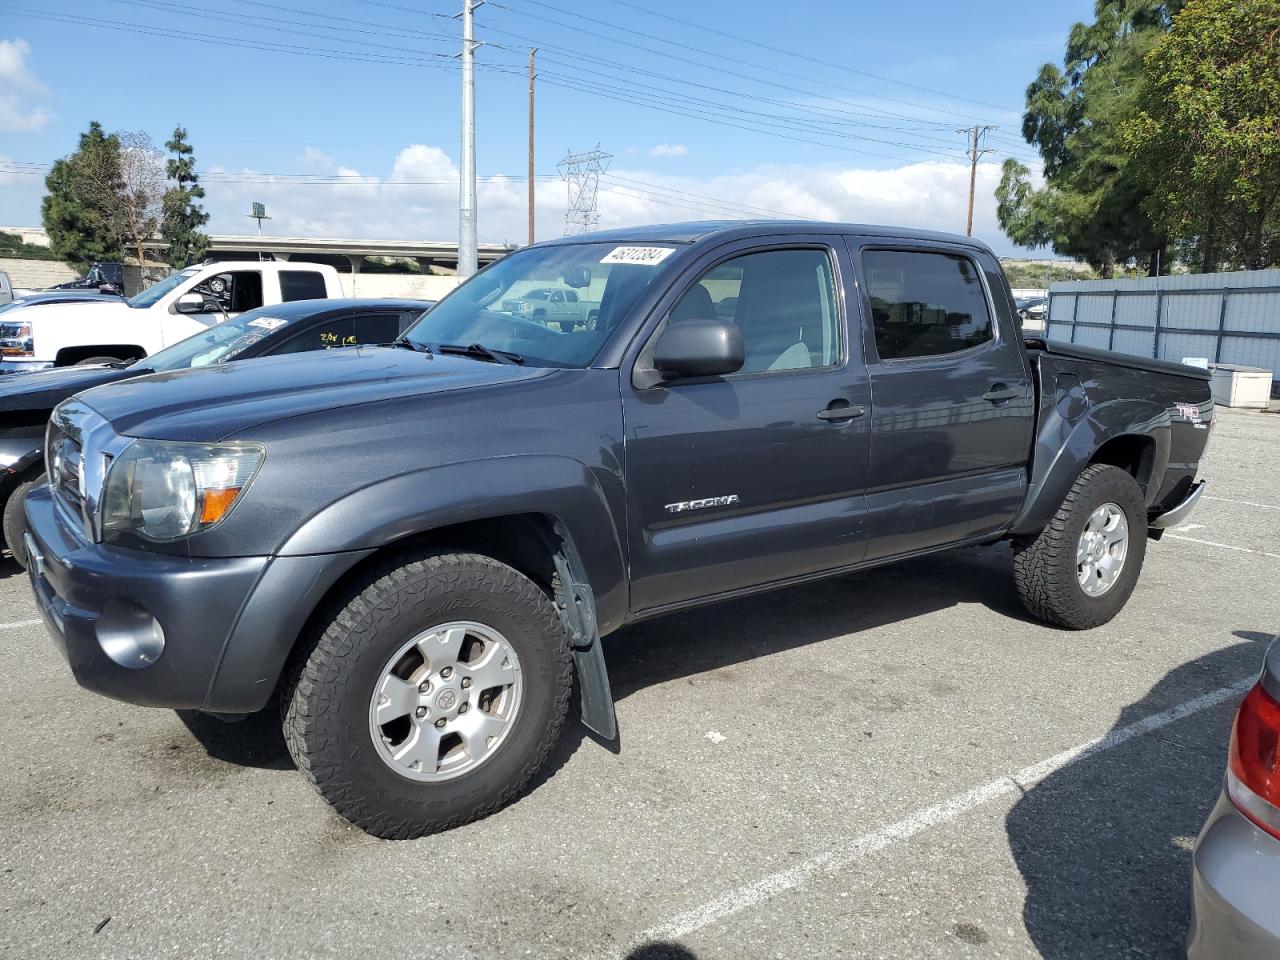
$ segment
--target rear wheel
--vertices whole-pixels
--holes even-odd
[[[486,816],[511,801],[543,764],[564,723],[571,684],[571,662],[563,625],[549,598],[529,578],[485,556],[447,553],[406,558],[373,571],[340,606],[329,611],[293,664],[281,698],[285,738],[296,764],[340,815],[368,832],[391,840],[418,837]]]
[[[1035,538],[1027,538],[1015,544],[1015,581],[1023,606],[1036,617],[1070,629],[1085,629],[1107,623],[1124,607],[1136,584],[1146,552],[1146,509],[1141,488],[1130,474],[1112,465],[1096,464],[1083,470],[1052,520]]]
[[[76,362],[73,366],[79,366],[102,365],[113,363],[120,362],[121,358],[110,356],[97,356],[83,359]]]

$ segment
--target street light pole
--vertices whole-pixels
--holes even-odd
[[[462,88],[459,223],[458,277],[465,280],[475,274],[478,265],[476,191],[474,74],[473,10],[476,5],[475,0],[463,0]]]

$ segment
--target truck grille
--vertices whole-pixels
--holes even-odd
[[[82,513],[84,498],[83,449],[75,438],[55,424],[51,423],[47,442],[46,461],[50,485],[53,493],[57,496],[78,515]]]

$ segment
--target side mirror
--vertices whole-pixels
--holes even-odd
[[[746,361],[741,331],[735,324],[719,320],[701,319],[670,323],[655,343],[652,364],[664,380],[721,376],[738,371]]]
[[[174,304],[174,309],[177,313],[186,314],[197,314],[209,312],[206,297],[198,293],[187,293],[180,296]]]

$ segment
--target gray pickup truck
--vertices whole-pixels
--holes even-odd
[[[1031,613],[1063,628],[1092,628],[1117,615],[1136,585],[1148,541],[1187,514],[1203,489],[1195,478],[1214,412],[1205,370],[1021,337],[1009,288],[990,249],[970,239],[926,232],[833,224],[763,222],[674,225],[573,237],[528,247],[494,264],[445,298],[392,346],[273,358],[154,375],[85,391],[55,409],[46,441],[50,483],[26,499],[31,583],[49,629],[83,687],[133,703],[241,716],[277,702],[295,763],[342,817],[383,838],[416,837],[485,815],[513,799],[541,766],[559,735],[575,686],[582,722],[608,740],[618,735],[600,637],[642,618],[954,547],[1011,540],[1016,588]],[[534,281],[603,291],[596,324],[563,331],[503,311],[503,296]]]

